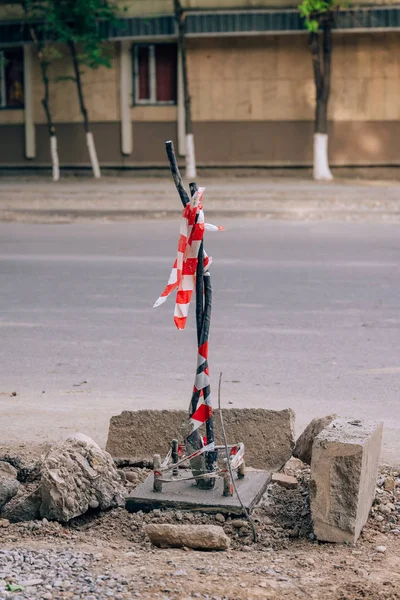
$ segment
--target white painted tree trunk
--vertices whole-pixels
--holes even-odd
[[[196,165],[195,154],[194,139],[193,134],[187,134],[186,137],[186,178],[192,182],[196,177]]]
[[[92,168],[94,177],[96,178],[100,178],[101,174],[97,156],[97,154],[92,133],[88,132],[86,135],[86,139]]]
[[[315,180],[322,181],[329,181],[333,179],[333,177],[329,167],[328,156],[328,134],[322,133],[314,133],[314,145],[313,168],[313,176]]]
[[[52,177],[55,182],[59,180],[60,176],[59,162],[57,144],[57,139],[55,135],[50,135],[50,149],[52,165]]]

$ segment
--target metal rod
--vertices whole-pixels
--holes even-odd
[[[234,477],[232,467],[230,461],[230,457],[228,453],[228,445],[226,433],[224,423],[223,415],[221,407],[221,393],[222,375],[221,371],[219,377],[218,394],[218,405],[221,428],[223,436],[224,446],[225,444],[227,458],[226,459],[227,465],[229,472],[229,478],[231,482],[244,514],[249,522],[252,530],[254,543],[258,542],[257,541],[257,534],[255,526],[253,521],[248,510],[244,505],[239,494]],[[224,491],[223,495],[226,496],[225,492],[228,492],[228,483],[225,476],[224,481]]]
[[[155,454],[153,458],[153,473],[154,477],[153,484],[153,492],[161,492],[162,490],[162,482],[160,481],[161,477],[161,458],[159,454]]]
[[[172,461],[175,465],[177,464],[179,459],[178,454],[178,441],[179,440],[176,439],[172,440],[171,454],[172,460]],[[179,471],[177,466],[175,466],[172,472],[174,477],[178,476]]]

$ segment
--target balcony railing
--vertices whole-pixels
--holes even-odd
[[[188,37],[213,36],[229,36],[277,33],[285,34],[297,32],[305,32],[304,21],[297,10],[293,9],[281,10],[202,11],[196,12],[188,12],[186,20],[186,29]],[[379,6],[337,11],[335,30],[342,31],[386,31],[400,28],[400,6],[383,7]],[[110,39],[137,38],[145,39],[158,38],[173,38],[176,34],[174,19],[172,15],[164,15],[153,17],[137,17],[121,19],[120,23],[116,26],[111,27],[105,26],[104,35]],[[0,46],[7,46],[31,42],[28,28],[25,23],[5,21],[0,24]]]

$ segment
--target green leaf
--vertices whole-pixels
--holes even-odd
[[[335,10],[348,7],[351,1],[352,0],[303,0],[303,2],[297,7],[301,15],[305,20],[305,25],[308,30],[312,32],[318,31],[319,25],[321,20],[326,13],[333,13]]]
[[[311,32],[317,32],[319,28],[319,24],[317,20],[309,20],[307,24],[308,30]]]
[[[23,591],[25,590],[24,586],[16,584],[11,584],[7,583],[5,587],[6,591],[12,592],[16,592]]]

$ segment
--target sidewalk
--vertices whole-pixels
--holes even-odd
[[[327,183],[320,183],[303,179],[275,179],[244,177],[212,178],[199,182],[207,187],[204,199],[206,214],[209,219],[220,217],[248,217],[293,220],[333,220],[400,223],[400,182],[339,180]],[[24,178],[16,177],[0,177],[0,221],[43,222],[69,222],[77,220],[129,220],[139,218],[175,218],[181,207],[178,195],[170,178],[129,178],[105,177],[100,181],[78,178],[66,178],[55,184],[47,178],[38,177]]]

